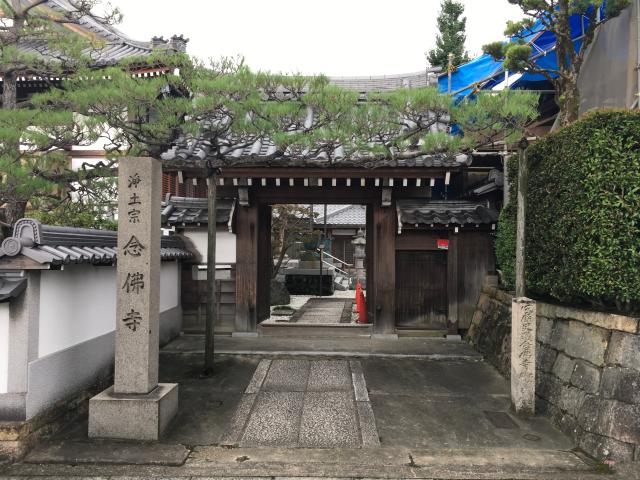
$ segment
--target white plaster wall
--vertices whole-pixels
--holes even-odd
[[[39,346],[38,354],[39,358],[105,334],[115,330],[116,271],[114,267],[100,267],[89,265],[66,265],[63,271],[43,271],[41,276],[40,297]]]
[[[8,392],[8,379],[9,357],[9,302],[0,303],[0,394]]]
[[[42,271],[40,294],[39,346],[38,357],[40,358],[111,332],[115,330],[116,292],[116,267],[98,267],[90,265],[67,265],[63,271]],[[178,262],[162,262],[161,267],[160,296],[160,313],[179,305],[179,277],[180,271]]]
[[[236,235],[227,231],[218,231],[216,235],[216,263],[236,263]],[[202,257],[202,264],[207,262],[207,230],[186,230],[182,233],[191,240]]]
[[[160,313],[178,306],[180,297],[179,287],[180,263],[176,261],[161,262],[160,298]]]

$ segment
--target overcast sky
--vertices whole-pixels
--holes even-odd
[[[148,40],[156,34],[167,38],[174,34],[182,34],[189,39],[188,53],[205,59],[227,55],[243,55],[251,68],[276,72],[322,73],[335,76],[378,75],[415,72],[426,68],[425,52],[434,46],[437,30],[436,21],[441,0],[182,0],[111,0],[111,4],[120,8],[124,15],[124,22],[117,27],[136,40]],[[480,54],[482,44],[500,39],[507,20],[521,18],[520,9],[509,4],[507,0],[463,0],[467,22],[467,48],[472,55]]]

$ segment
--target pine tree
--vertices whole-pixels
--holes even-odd
[[[509,21],[504,34],[509,37],[522,37],[522,32],[532,27],[536,22],[540,22],[546,31],[552,32],[556,37],[556,56],[559,60],[555,68],[545,68],[538,66],[532,56],[532,47],[521,40],[514,42],[495,42],[484,46],[483,50],[498,60],[503,61],[504,68],[508,70],[541,74],[552,84],[556,92],[556,102],[560,110],[558,115],[562,126],[568,125],[579,118],[580,93],[578,87],[578,80],[586,53],[595,37],[596,28],[602,23],[598,13],[604,4],[605,20],[618,16],[622,10],[630,5],[630,0],[584,0],[577,1],[567,0],[508,0],[511,4],[521,7],[526,19],[516,22]],[[572,39],[571,20],[572,15],[579,15],[588,25],[579,44]]]
[[[0,75],[2,79],[2,89],[0,115],[0,205],[2,212],[0,223],[5,234],[9,233],[12,223],[24,216],[28,205],[38,211],[71,198],[71,190],[66,189],[84,173],[75,174],[70,170],[66,152],[72,145],[90,144],[97,138],[98,132],[87,125],[70,111],[45,105],[39,107],[33,104],[31,97],[18,89],[19,79],[28,79],[54,90],[63,88],[61,78],[89,63],[91,54],[101,47],[96,42],[73,32],[73,26],[83,17],[90,17],[104,23],[118,21],[119,13],[115,11],[99,16],[91,12],[97,2],[93,0],[78,0],[65,12],[54,11],[44,0],[0,0]],[[75,183],[75,189],[83,189],[83,183]]]
[[[449,54],[453,54],[453,65],[459,65],[470,60],[465,48],[466,34],[465,35],[466,23],[466,17],[461,17],[464,12],[464,6],[456,0],[443,0],[441,4],[441,9],[437,21],[439,33],[436,37],[436,47],[428,52],[427,58],[431,66],[436,67],[440,67],[444,70],[447,69],[449,61]]]

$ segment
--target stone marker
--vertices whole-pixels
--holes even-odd
[[[161,163],[154,158],[124,158],[119,162],[118,185],[119,196],[118,207],[119,215],[118,232],[115,368],[115,384],[89,401],[89,436],[94,437],[156,440],[176,413],[178,404],[178,384],[158,384],[159,334],[160,254]]]
[[[512,299],[511,376],[511,393],[512,403],[516,413],[527,415],[535,413],[535,377],[536,355],[536,305],[535,301],[522,297]]]

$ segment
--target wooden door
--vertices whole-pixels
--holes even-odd
[[[402,329],[446,329],[448,304],[447,293],[447,252],[437,251],[396,251],[396,327]]]

